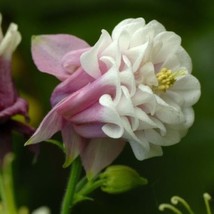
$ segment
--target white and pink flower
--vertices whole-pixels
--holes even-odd
[[[166,146],[178,143],[185,134],[194,121],[194,113],[192,107],[198,100],[200,96],[200,85],[197,79],[191,75],[192,68],[191,59],[181,45],[181,38],[174,33],[168,31],[158,22],[154,20],[146,24],[143,18],[127,19],[119,23],[114,29],[111,36],[107,31],[103,30],[99,40],[92,48],[85,42],[76,37],[62,34],[56,35],[43,35],[34,37],[32,44],[33,59],[39,70],[56,76],[61,82],[54,90],[51,99],[52,109],[47,115],[27,144],[34,144],[51,138],[55,132],[61,131],[67,156],[65,165],[69,165],[73,159],[80,155],[84,166],[88,174],[95,174],[108,165],[121,153],[126,141],[130,144],[136,158],[141,160],[162,154],[161,146]]]

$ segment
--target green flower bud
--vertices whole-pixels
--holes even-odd
[[[142,177],[133,169],[127,166],[119,165],[114,165],[109,167],[104,171],[104,172],[100,174],[100,178],[103,182],[101,187],[102,191],[113,194],[116,194],[125,192],[142,185],[146,185],[148,183],[147,179]]]

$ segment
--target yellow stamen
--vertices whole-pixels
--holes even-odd
[[[170,88],[176,81],[176,78],[180,76],[184,76],[186,73],[186,71],[184,70],[173,72],[169,69],[165,68],[162,68],[156,75],[156,77],[158,81],[158,85],[153,87],[154,90],[157,91],[162,92],[166,92],[166,90]]]

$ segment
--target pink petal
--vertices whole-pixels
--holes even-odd
[[[63,166],[65,167],[69,166],[74,159],[80,154],[80,151],[82,151],[85,145],[85,141],[87,141],[80,136],[74,131],[72,123],[67,122],[67,123],[61,131],[62,132],[62,136],[65,149],[66,157],[66,158],[65,162]]]
[[[2,56],[0,56],[0,111],[14,104],[15,101],[17,96],[12,80],[11,73],[11,61],[7,59],[6,59]]]
[[[105,108],[102,106],[98,103],[98,102],[93,105],[92,105],[86,109],[82,111],[81,112],[76,114],[69,120],[73,122],[73,123],[78,124],[89,123],[89,124],[97,122],[108,122],[102,119],[104,119],[103,115],[107,113]]]
[[[95,138],[106,137],[106,135],[103,131],[102,128],[104,124],[102,123],[96,122],[98,123],[89,123],[77,125],[74,125],[74,128],[75,130],[80,136],[91,139],[91,138]]]
[[[120,116],[115,108],[114,104],[112,101],[111,97],[108,95],[102,95],[102,96],[99,100],[99,102],[76,114],[69,120],[78,125],[76,126],[78,127],[75,126],[76,131],[81,135],[88,138],[101,137],[109,136],[111,138],[120,138],[123,134],[124,130],[122,125],[121,122]],[[102,103],[103,105],[100,104]]]
[[[26,101],[21,98],[17,98],[16,102],[12,105],[8,107],[1,111],[0,112],[0,119],[8,118],[13,116],[14,115],[19,114],[23,115],[27,118],[28,105]]]
[[[48,35],[34,36],[32,40],[32,54],[34,62],[40,71],[51,74],[57,77],[58,79],[63,80],[70,74],[66,72],[65,73],[64,69],[61,64],[61,60],[63,56],[71,51],[88,48],[90,46],[84,41],[74,36],[63,34],[58,34],[56,35]]]
[[[116,140],[109,138],[97,138],[99,139],[94,139],[90,141],[81,154],[81,158],[85,169],[87,173],[88,178],[92,178],[104,168],[112,163],[122,151],[124,147],[125,143],[121,140]]]
[[[68,120],[72,118],[72,116],[86,109],[90,106],[97,102],[98,102],[99,98],[104,94],[111,94],[113,97],[118,87],[118,78],[117,73],[113,71],[110,71],[106,73],[101,77],[90,84],[87,85],[67,98],[66,98],[62,104],[58,109],[58,112],[64,116]]]
[[[80,61],[80,57],[82,54],[83,53],[87,50],[89,49],[87,48],[83,49],[80,49],[68,52],[62,59],[62,61],[61,59],[62,65],[67,72],[71,74],[72,73],[75,71],[76,71],[77,68],[81,66]]]
[[[58,85],[53,92],[51,98],[51,102],[53,106],[64,98],[75,92],[91,82],[92,82],[95,80],[85,72],[80,68],[81,69],[79,69],[65,80]]]
[[[44,141],[51,138],[55,133],[63,128],[64,122],[62,117],[58,114],[56,110],[58,106],[55,106],[46,116],[40,124],[36,131],[31,138],[27,141],[25,145],[28,145],[38,143],[42,141]]]

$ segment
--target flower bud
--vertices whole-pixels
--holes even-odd
[[[103,180],[103,183],[101,187],[102,191],[109,193],[114,194],[122,193],[130,190],[139,186],[144,185],[148,183],[147,179],[142,177],[133,169],[127,166],[119,165],[114,165],[109,167],[104,171],[104,172],[100,174],[100,179]]]

